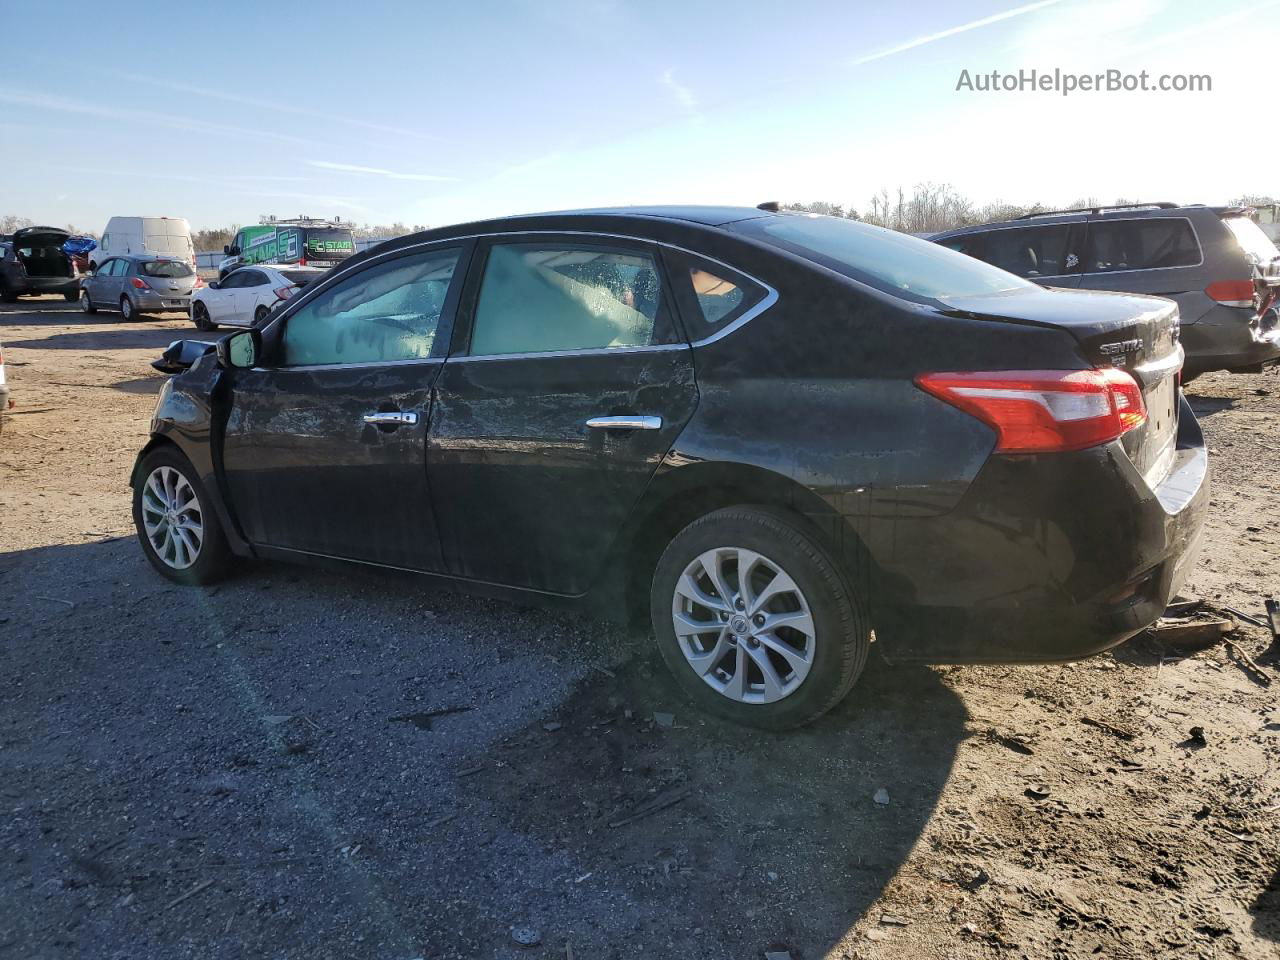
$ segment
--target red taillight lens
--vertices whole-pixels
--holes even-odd
[[[132,287],[142,290],[147,290],[151,289],[148,283],[140,278],[134,276],[131,280]]]
[[[307,266],[307,260],[305,256],[300,258],[298,262],[298,266],[303,266],[303,267]]]
[[[1254,286],[1252,280],[1234,280],[1232,281],[1220,281],[1210,284],[1205,290],[1206,295],[1223,305],[1239,307],[1252,307],[1254,303]]]
[[[274,292],[278,299],[283,301],[288,299],[296,292],[296,288],[293,286],[285,286],[280,288],[276,288]]]
[[[1055,452],[1078,450],[1110,442],[1146,421],[1146,413],[1141,391],[1136,381],[1123,370],[1110,368],[1074,371],[1010,371],[929,373],[916,376],[916,384],[927,392],[977,418],[997,432],[996,452],[1009,453]]]

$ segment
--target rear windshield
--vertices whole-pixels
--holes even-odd
[[[987,295],[1036,287],[1035,283],[935,243],[857,221],[814,215],[789,215],[748,220],[735,224],[733,228],[892,294],[919,301]]]
[[[352,255],[355,251],[353,234],[350,230],[338,228],[308,228],[305,232],[305,244],[308,255],[313,256],[327,255],[333,257],[343,257]]]
[[[1223,221],[1247,256],[1255,263],[1268,264],[1280,255],[1280,251],[1262,229],[1251,218],[1242,216],[1224,217]]]
[[[194,270],[187,262],[172,260],[157,260],[155,261],[145,261],[140,264],[140,271],[144,276],[169,278],[184,278],[193,275]]]

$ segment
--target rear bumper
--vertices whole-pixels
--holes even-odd
[[[873,623],[887,659],[941,662],[1032,662],[1077,659],[1115,646],[1155,621],[1181,586],[1197,555],[1209,497],[1207,453],[1201,431],[1185,399],[1181,399],[1177,452],[1170,474],[1156,489],[1150,489],[1116,443],[1070,454],[993,457],[982,469],[956,509],[942,516],[886,518],[867,522],[865,540],[875,567]]]
[[[77,294],[80,288],[80,277],[34,277],[21,280],[14,283],[10,288],[11,292],[16,295]]]
[[[189,312],[191,295],[181,295],[165,296],[154,293],[136,295],[132,297],[136,309],[140,311],[176,311]]]
[[[1280,328],[1261,329],[1250,310],[1235,307],[1217,306],[1192,323],[1180,327],[1180,339],[1186,353],[1183,375],[1193,375],[1210,371],[1270,364],[1280,361]]]

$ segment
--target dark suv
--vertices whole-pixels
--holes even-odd
[[[34,226],[20,230],[0,241],[0,299],[13,303],[21,295],[61,294],[70,302],[79,297],[80,280],[79,271],[71,256],[64,252],[63,243],[71,236],[67,231],[47,226]]]
[[[1206,447],[1176,380],[1182,360],[1175,304],[1158,298],[1047,289],[942,247],[863,223],[756,209],[675,207],[550,214],[454,226],[398,239],[351,259],[280,306],[261,327],[235,332],[214,345],[184,340],[165,353],[179,373],[165,385],[131,479],[139,543],[156,570],[180,584],[208,584],[249,555],[412,571],[464,588],[550,603],[582,602],[653,629],[660,651],[684,688],[711,711],[772,729],[804,723],[838,702],[863,668],[874,626],[877,646],[890,660],[1017,661],[1081,657],[1118,643],[1158,618],[1191,565],[1208,498]]]
[[[1182,343],[1186,353],[1184,379],[1215,369],[1252,373],[1280,359],[1280,323],[1277,316],[1276,293],[1280,286],[1280,251],[1251,218],[1249,208],[1156,203],[1046,213],[940,233],[929,239],[1048,286],[1116,291],[1169,297],[1179,304]]]

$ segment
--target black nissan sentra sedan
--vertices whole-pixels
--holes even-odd
[[[1179,386],[1178,314],[1173,302],[1144,296],[1050,290],[938,245],[857,222],[757,208],[589,209],[432,229],[356,256],[283,306],[262,326],[210,343],[175,343],[150,433],[132,474],[135,523],[150,563],[176,583],[206,584],[227,573],[235,556],[346,562],[427,574],[469,588],[552,602],[578,602],[648,628],[681,686],[706,709],[742,723],[781,729],[810,721],[840,701],[863,669],[872,635],[889,661],[1024,662],[1087,657],[1129,637],[1159,617],[1192,563],[1208,497],[1206,446]]]

